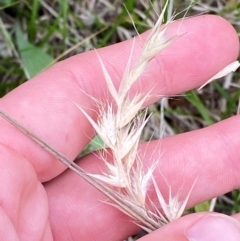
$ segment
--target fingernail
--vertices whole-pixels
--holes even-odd
[[[199,220],[192,226],[187,230],[186,235],[189,241],[240,241],[240,224],[234,219],[230,217],[225,217],[221,215],[210,215],[210,216],[202,218]]]

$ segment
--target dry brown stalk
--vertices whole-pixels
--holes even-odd
[[[89,175],[80,167],[75,163],[69,160],[63,155],[50,146],[50,145],[43,141],[30,131],[27,129],[17,121],[15,120],[6,113],[4,111],[0,110],[0,115],[19,130],[25,134],[29,137],[40,146],[50,153],[58,159],[65,165],[70,169],[80,176],[86,181],[97,189],[105,195],[117,205],[121,210],[122,211],[132,217],[136,218],[144,225],[150,229],[148,230],[154,230],[158,228],[157,224],[150,219],[145,215],[143,213],[139,214],[135,207],[129,203],[127,202],[123,204],[123,201],[121,196],[116,193],[112,192],[112,189],[107,186],[103,185],[95,179]]]

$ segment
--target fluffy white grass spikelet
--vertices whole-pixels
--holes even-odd
[[[138,146],[141,133],[150,116],[147,117],[146,110],[140,112],[144,104],[149,97],[151,93],[139,93],[130,98],[129,92],[133,84],[137,81],[144,71],[148,63],[171,43],[173,39],[170,39],[165,36],[168,23],[164,27],[160,27],[167,7],[167,2],[156,24],[151,31],[147,40],[143,46],[142,51],[135,65],[131,68],[131,63],[133,51],[135,44],[135,38],[133,44],[128,63],[118,91],[116,89],[110,76],[103,62],[97,53],[109,92],[113,99],[113,103],[100,107],[98,119],[96,122],[79,106],[78,107],[90,122],[97,133],[105,143],[108,148],[107,152],[111,154],[112,158],[112,162],[108,162],[106,155],[101,155],[101,158],[104,162],[108,170],[107,172],[100,174],[88,174],[113,187],[113,192],[118,192],[123,198],[124,202],[129,203],[139,211],[140,216],[149,218],[155,226],[160,227],[162,223],[166,222],[165,217],[159,213],[153,214],[147,208],[146,201],[148,188],[150,184],[153,172],[157,163],[153,163],[145,172],[142,163],[138,154]],[[155,182],[153,183],[159,198],[159,202],[163,205],[163,210],[165,211],[169,221],[174,219],[168,215],[169,211],[163,201]],[[171,205],[175,207],[178,202],[176,198],[170,200],[169,209]],[[179,216],[183,211],[181,207],[176,215]]]
[[[106,151],[108,155],[101,154],[100,157],[108,170],[101,174],[88,174],[95,178],[112,187],[112,191],[121,196],[123,200],[123,204],[129,204],[139,214],[140,218],[135,217],[132,213],[126,213],[130,216],[137,219],[140,224],[142,219],[147,220],[155,227],[159,227],[164,223],[180,216],[184,210],[187,200],[181,206],[177,199],[171,197],[169,205],[165,204],[155,181],[153,182],[159,201],[162,206],[165,216],[158,212],[154,213],[148,209],[146,203],[148,188],[152,180],[152,175],[157,163],[155,162],[145,171],[142,164],[142,161],[138,155],[138,147],[140,138],[142,131],[151,115],[147,116],[147,110],[142,110],[144,104],[149,97],[151,93],[139,93],[132,97],[129,93],[133,84],[137,81],[144,71],[149,62],[158,54],[166,48],[173,40],[166,37],[166,31],[168,23],[162,28],[161,25],[168,2],[167,2],[156,24],[151,31],[147,40],[143,45],[141,54],[132,68],[131,63],[133,51],[135,44],[135,39],[134,39],[129,59],[122,79],[118,90],[116,89],[110,76],[100,56],[97,54],[109,92],[112,97],[112,102],[102,106],[100,101],[96,100],[98,106],[100,102],[98,119],[95,122],[79,105],[78,107],[90,122],[97,133],[102,139],[108,148]],[[149,226],[141,225],[147,230],[149,230]],[[108,160],[110,155],[111,161]]]
[[[158,54],[166,48],[172,41],[172,39],[167,38],[165,34],[168,24],[170,21],[161,29],[160,29],[164,16],[167,7],[168,1],[167,1],[156,23],[152,29],[148,38],[143,47],[141,54],[138,59],[137,62],[134,67],[131,71],[126,71],[121,82],[120,88],[119,91],[121,97],[124,98],[126,92],[130,89],[132,85],[141,75],[145,69],[150,60],[152,59]],[[128,67],[127,70],[129,69]]]
[[[195,186],[197,179],[196,179],[191,188],[187,196],[184,200],[185,201],[179,201],[178,197],[176,196],[174,197],[172,196],[171,187],[169,187],[169,195],[168,202],[166,202],[161,193],[161,192],[158,187],[154,178],[152,178],[155,190],[160,204],[166,217],[163,217],[162,214],[158,213],[160,218],[166,223],[171,222],[176,219],[177,219],[182,216],[183,213],[185,209],[189,198],[193,188]]]

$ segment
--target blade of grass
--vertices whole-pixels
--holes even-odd
[[[234,190],[233,192],[232,190],[233,201],[234,199],[234,204],[233,209],[235,213],[239,213],[240,211],[240,205],[239,207],[240,199],[240,190]]]
[[[38,0],[33,0],[31,11],[31,15],[30,20],[28,25],[29,41],[33,42],[35,39],[37,30],[36,28],[36,24],[38,16],[38,13],[40,5]]]
[[[61,59],[75,49],[79,46],[83,44],[85,42],[96,36],[104,31],[109,27],[107,26],[105,27],[93,34],[89,36],[73,46],[57,57],[55,58],[51,64],[53,64],[57,62],[57,61]]]
[[[200,212],[209,211],[210,206],[210,202],[209,201],[205,201],[205,202],[199,204],[195,206],[194,207],[194,211],[196,212]]]
[[[8,51],[12,52],[17,58],[18,56],[18,55],[15,48],[10,35],[5,26],[2,20],[2,18],[0,18],[0,28],[3,38],[4,41],[7,47]]]
[[[216,81],[215,81],[213,82],[212,83],[212,84],[217,91],[228,101],[230,101],[231,97],[230,96],[226,91],[227,90],[223,89],[221,85]]]
[[[19,3],[21,1],[15,1],[15,2],[12,0],[3,0],[0,2],[1,6],[0,4],[0,10],[3,10],[9,7],[14,6],[14,5]]]
[[[59,15],[58,13],[59,22],[63,23],[62,24],[62,28],[61,30],[62,34],[61,34],[63,38],[63,40],[64,44],[67,37],[67,16],[69,4],[68,5],[68,0],[58,0],[60,8]]]
[[[196,93],[195,91],[188,91],[185,97],[192,105],[196,107],[199,112],[204,120],[208,125],[210,125],[214,123],[209,114],[209,112],[208,110],[203,103],[199,97]]]
[[[35,46],[28,41],[25,37],[21,29],[19,24],[17,23],[15,27],[17,44],[20,56],[21,56],[22,63],[25,74],[28,79],[34,76],[39,73],[47,67],[52,63],[54,62],[54,59],[40,48]]]
[[[128,10],[129,11],[133,11],[134,10],[134,6],[136,1],[134,0],[127,0],[127,2],[126,0],[124,4]]]
[[[103,141],[100,137],[99,135],[96,135],[91,141],[84,149],[81,153],[80,156],[83,156],[91,152],[100,150],[104,148],[105,146]]]

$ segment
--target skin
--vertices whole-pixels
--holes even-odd
[[[4,240],[47,240],[104,240],[108,241],[121,240],[140,230],[129,218],[113,207],[104,203],[105,197],[74,173],[67,170],[65,166],[10,124],[1,117],[0,124],[0,232]],[[93,50],[70,58],[58,63],[6,95],[0,101],[0,108],[68,158],[73,160],[83,148],[94,134],[93,129],[81,112],[75,107],[74,102],[84,107],[92,117],[96,119],[96,107],[88,95],[103,100],[110,99],[98,60]],[[239,138],[240,116],[235,116],[203,129],[163,139],[160,146],[158,141],[140,147],[145,154],[144,164],[149,165],[149,156],[157,160],[161,151],[161,157],[156,172],[156,180],[165,197],[168,193],[167,186],[159,172],[163,173],[175,195],[181,187],[180,199],[186,197],[193,183],[198,177],[189,200],[188,207],[240,187]],[[135,85],[132,93],[148,90],[154,86],[153,95],[148,104],[152,103],[161,95],[173,95],[200,86],[221,69],[236,59],[239,51],[238,37],[230,24],[220,17],[204,15],[172,23],[167,32],[167,36],[174,36],[178,30],[183,34],[178,38],[153,61],[144,73],[139,84]],[[131,40],[97,50],[117,87],[126,65],[131,48]],[[187,240],[185,232],[196,220],[211,214],[202,213],[183,217],[144,237],[144,241],[157,240]],[[102,169],[102,164],[93,153],[76,162],[88,171],[96,173]],[[140,52],[141,44],[138,38],[134,49],[133,63]],[[240,220],[240,216],[235,215],[236,220]],[[141,38],[146,38],[147,32]]]

